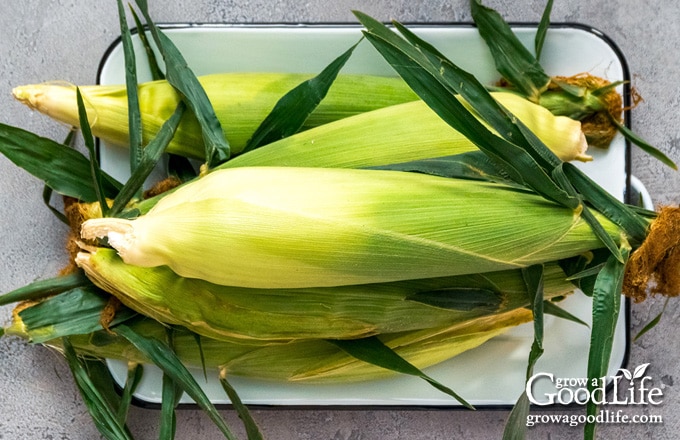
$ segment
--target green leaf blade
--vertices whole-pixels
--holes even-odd
[[[42,181],[50,188],[59,194],[75,198],[85,202],[93,202],[98,201],[98,196],[92,181],[92,175],[89,160],[81,153],[67,146],[19,128],[0,123],[0,152],[16,165]],[[121,186],[116,180],[102,172],[103,180],[102,184],[104,196],[114,198]]]
[[[597,277],[593,295],[591,338],[588,359],[588,384],[590,392],[594,391],[593,380],[605,377],[608,369],[620,309],[622,288],[625,265],[629,252],[629,248],[623,246],[621,252],[624,258],[624,263],[611,256]],[[587,423],[584,427],[585,439],[590,440],[595,438],[596,423]],[[595,416],[599,406],[590,400],[586,409],[588,415]]]
[[[522,177],[526,185],[545,197],[572,209],[578,207],[578,201],[556,185],[544,170],[526,150],[492,133],[455,98],[454,91],[463,95],[470,104],[478,104],[483,97],[485,103],[494,102],[488,92],[466,73],[460,76],[462,83],[454,83],[445,73],[458,68],[448,69],[454,65],[445,61],[436,67],[431,63],[431,59],[421,53],[413,46],[386,28],[383,24],[360,12],[354,13],[367,29],[364,34],[367,38],[418,95],[446,122],[464,135],[480,149],[504,165],[506,171],[509,175]],[[488,110],[500,109],[496,103],[487,107],[475,110],[482,114]],[[473,95],[464,95],[469,87],[475,90]],[[551,154],[547,148],[543,146],[547,158]],[[502,128],[495,127],[499,133],[505,133]]]
[[[0,306],[2,306],[22,301],[42,299],[46,297],[64,292],[79,287],[90,285],[91,283],[82,271],[77,271],[70,274],[33,282],[27,285],[4,294],[0,296]]]
[[[389,170],[407,172],[417,172],[441,177],[501,182],[512,187],[520,177],[516,176],[512,178],[502,173],[500,167],[487,155],[480,151],[472,151],[455,155],[404,162],[394,164],[366,167],[370,169]]]
[[[345,52],[335,59],[316,76],[302,83],[284,95],[276,104],[248,141],[242,153],[246,153],[259,147],[296,133],[304,124],[308,117],[323,99],[332,85],[340,71],[349,59],[359,43],[356,43]]]
[[[544,327],[544,312],[543,265],[534,265],[522,269],[522,275],[528,292],[532,298],[532,309],[534,328],[534,339],[529,354],[526,372],[526,382],[533,374],[535,365],[538,360],[544,353],[543,345]],[[525,440],[527,429],[526,423],[530,408],[530,403],[525,389],[522,393],[513,407],[504,428],[503,440]]]
[[[119,214],[130,200],[132,200],[141,190],[145,181],[154,169],[171,140],[178,127],[185,110],[184,104],[180,103],[169,119],[164,122],[158,133],[143,151],[142,158],[137,167],[114,200],[109,215],[114,216]]]
[[[550,24],[550,16],[552,9],[553,4],[553,0],[548,0],[537,29],[534,46],[536,55],[536,61],[540,60],[544,44],[546,37]]]
[[[649,222],[633,209],[630,206],[626,205],[614,197],[594,182],[582,171],[572,164],[568,163],[564,163],[562,167],[565,176],[573,186],[585,199],[589,203],[596,209],[607,217],[611,221],[623,229],[630,239],[638,243],[642,243],[646,237],[648,232]]]
[[[120,422],[110,404],[102,394],[88,374],[67,337],[63,341],[64,353],[74,378],[76,384],[80,392],[86,407],[92,418],[99,432],[109,440],[133,440],[129,430]]]
[[[371,364],[403,374],[409,375],[421,378],[437,389],[459,401],[462,405],[469,409],[475,408],[471,405],[455,392],[449,388],[430,377],[404,359],[391,349],[385,345],[376,337],[347,340],[329,340],[329,342],[335,345],[339,348],[355,358]]]
[[[166,65],[166,79],[178,92],[189,109],[193,112],[201,128],[206,151],[205,163],[210,167],[228,160],[230,156],[230,147],[215,112],[205,91],[177,47],[153,22],[149,14],[147,2],[142,0],[135,0],[146,20],[156,44],[162,55]]]
[[[612,117],[611,120],[617,127],[619,131],[624,137],[626,139],[637,146],[643,151],[672,169],[677,171],[678,167],[676,163],[661,151],[650,144],[623,124]]]
[[[564,309],[558,306],[554,303],[550,301],[544,301],[543,308],[544,314],[548,314],[556,317],[582,325],[586,327],[590,327],[587,323],[571,313]]]
[[[440,308],[451,310],[467,311],[480,310],[491,313],[498,311],[503,303],[503,298],[501,294],[493,290],[481,288],[448,288],[439,290],[420,292],[407,296],[407,300],[421,303]]]
[[[132,344],[184,390],[208,416],[215,424],[225,437],[231,440],[237,440],[226,423],[221,417],[214,406],[191,374],[168,346],[156,339],[143,336],[124,324],[121,324],[115,327],[115,332],[125,338]]]
[[[128,112],[130,171],[134,172],[142,158],[142,132],[141,115],[139,105],[137,76],[136,69],[136,59],[130,32],[126,19],[122,0],[117,0],[119,20],[124,57],[126,86],[128,105]]]
[[[117,413],[118,418],[123,424],[127,419],[127,417],[134,393],[138,386],[143,376],[143,366],[140,364],[128,365],[128,374],[125,386],[120,396],[120,402]]]
[[[162,395],[160,415],[161,424],[160,425],[159,440],[172,440],[175,438],[176,430],[176,409],[183,394],[182,389],[169,375],[163,373],[162,380]]]
[[[220,371],[220,383],[227,395],[239,417],[243,422],[246,430],[248,440],[263,440],[263,437],[256,423],[246,405],[244,405],[236,391],[227,379],[225,370],[224,369]]]
[[[536,58],[524,46],[515,35],[510,27],[498,12],[481,4],[480,0],[471,0],[471,9],[473,20],[477,26],[480,34],[487,44],[493,56],[497,71],[526,97],[536,103],[541,92],[545,90],[549,84],[551,79],[545,72]]]
[[[86,110],[80,89],[76,87],[76,93],[80,127],[83,135],[85,145],[88,151],[89,155],[90,168],[94,190],[102,212],[103,217],[108,215],[109,207],[106,198],[103,173],[98,162],[97,155],[95,148],[94,138],[91,131]]]
[[[518,399],[512,409],[504,427],[502,440],[525,440],[527,431],[527,416],[529,415],[530,407],[530,402],[526,393],[524,391]]]
[[[151,74],[152,80],[165,80],[165,75],[159,65],[154,51],[148,39],[143,25],[138,15],[130,5],[130,10],[137,29],[138,36],[144,48],[146,55],[148,64]]]
[[[658,314],[640,330],[633,339],[633,342],[637,342],[640,338],[659,324],[669,302],[670,297],[666,297],[666,299],[662,308],[661,312]]]

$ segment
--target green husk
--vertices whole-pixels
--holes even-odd
[[[201,335],[216,339],[288,340],[318,338],[346,339],[443,326],[484,316],[500,314],[531,304],[521,274],[518,270],[379,284],[301,289],[253,289],[216,285],[202,280],[179,277],[167,267],[145,268],[124,264],[112,249],[101,248],[88,252],[80,252],[76,261],[98,286],[114,295],[130,308],[165,323],[181,325]],[[545,270],[546,299],[568,294],[574,289],[558,265],[552,264]]]
[[[201,350],[192,332],[177,328],[174,335],[174,350],[180,360],[189,367],[200,369],[204,367],[224,369],[226,374],[267,380],[312,383],[338,383],[357,382],[394,376],[395,372],[357,360],[326,340],[307,340],[273,344],[264,342],[224,341],[201,337]],[[532,320],[530,311],[522,308],[501,315],[486,317],[449,326],[409,332],[382,335],[378,338],[408,362],[421,369],[437,364],[475,347],[515,326]],[[96,357],[144,363],[152,362],[124,338],[113,333],[102,330],[88,334],[70,336],[69,340],[80,353]],[[154,320],[142,317],[125,325],[135,332],[153,339],[164,340],[166,328]],[[62,345],[60,339],[49,341],[45,344],[61,351]]]
[[[277,141],[259,149],[237,157],[219,167],[226,168],[249,166],[308,166],[360,168],[451,155],[477,150],[476,146],[467,138],[447,124],[421,100],[395,105],[364,113],[326,124]],[[545,109],[511,93],[494,93],[492,97],[524,123],[553,151],[564,161],[588,161],[593,159],[586,154],[587,146],[579,122],[563,117],[556,117]],[[461,99],[461,104],[466,105],[465,101]]]
[[[284,94],[313,76],[309,74],[277,73],[222,73],[197,77],[210,100],[230,146],[231,155],[235,155],[242,151],[250,137]],[[325,98],[305,122],[305,129],[356,114],[395,104],[417,100],[416,95],[398,78],[363,75],[338,75]],[[94,85],[79,87],[84,99],[94,135],[110,144],[126,147],[129,143],[126,87],[122,85]],[[79,126],[75,96],[75,86],[55,83],[44,83],[16,87],[13,91],[15,98],[32,108],[69,125]],[[167,81],[159,80],[139,84],[138,95],[143,127],[143,145],[147,144],[180,103],[179,95]],[[186,116],[166,152],[199,159],[205,159],[202,135],[196,117]]]
[[[259,288],[295,288],[363,284],[486,272],[515,268],[570,257],[603,246],[584,219],[579,208],[572,210],[547,201],[541,196],[499,184],[392,171],[341,169],[264,167],[216,170],[166,196],[148,213],[133,220],[115,219],[90,219],[83,224],[82,235],[86,240],[104,236],[126,263],[146,267],[167,265],[181,276],[204,279],[217,284]],[[621,230],[601,217],[603,228],[616,242]]]

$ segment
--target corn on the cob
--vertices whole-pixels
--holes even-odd
[[[291,341],[273,344],[263,341],[227,341],[202,337],[199,346],[195,334],[178,327],[173,333],[173,349],[186,366],[198,368],[219,368],[232,375],[269,380],[315,383],[344,383],[375,379],[394,375],[394,372],[358,360],[348,355],[332,344],[324,340]],[[424,330],[381,335],[380,339],[406,360],[421,369],[434,365],[480,345],[490,339],[518,325],[531,320],[531,311],[521,308],[506,313]],[[151,363],[136,348],[125,339],[116,335],[114,331],[101,331],[69,337],[71,343],[80,353],[95,357],[141,363]],[[145,318],[136,320],[128,324],[138,333],[156,339],[165,340],[167,328],[158,322]],[[20,314],[15,314],[13,324],[5,330],[8,335],[19,336],[30,341],[33,330],[23,325]],[[61,338],[55,338],[43,344],[60,350],[62,346]]]
[[[390,164],[414,160],[458,154],[477,149],[472,142],[447,124],[421,100],[395,105],[364,113],[326,124],[277,141],[235,158],[222,165],[222,168],[249,166],[310,166],[355,168]],[[557,117],[544,108],[512,93],[492,93],[493,97],[531,130],[563,161],[587,161],[593,159],[585,153],[588,147],[579,122],[563,116]]]
[[[260,165],[356,167],[377,165],[461,153],[475,148],[470,141],[443,122],[398,79],[384,77],[343,75],[338,78],[323,101],[306,123],[306,129],[349,118],[343,122],[328,125],[322,129],[289,137],[236,159],[230,166],[249,166]],[[220,74],[201,77],[201,81],[209,96],[231,146],[232,154],[238,154],[280,95],[305,78],[303,74]],[[494,97],[514,115],[522,121],[563,160],[591,160],[586,153],[587,145],[580,123],[569,118],[553,116],[548,110],[512,93],[495,93]],[[93,134],[110,143],[125,146],[128,141],[126,92],[124,86],[86,86],[80,88],[89,114]],[[38,84],[14,88],[15,98],[55,119],[75,126],[79,124],[75,95],[75,87],[55,84]],[[148,142],[172,113],[180,98],[164,80],[139,85],[140,106],[142,114],[144,142]],[[201,159],[204,153],[200,128],[193,116],[187,115],[168,147],[168,152]]]
[[[230,144],[232,154],[238,154],[259,125],[283,94],[313,75],[277,73],[224,73],[199,77]],[[306,121],[306,128],[319,125],[355,114],[394,104],[416,100],[417,96],[398,78],[363,75],[339,75],[326,97]],[[127,146],[129,140],[126,90],[125,85],[79,86],[88,113],[93,135],[114,145]],[[70,125],[79,126],[75,86],[66,84],[46,83],[15,87],[13,91],[15,97],[28,106]],[[139,85],[138,93],[142,118],[144,144],[154,137],[163,123],[170,117],[180,100],[179,96],[166,81],[154,81]],[[168,152],[200,159],[205,158],[200,127],[193,115],[186,115],[168,148]]]
[[[181,325],[205,336],[217,339],[298,339],[321,338],[345,339],[448,325],[488,315],[497,314],[527,306],[532,303],[520,271],[516,270],[379,284],[301,289],[255,289],[216,285],[203,280],[180,277],[167,267],[144,268],[125,264],[112,249],[99,248],[78,254],[76,261],[96,285],[119,298],[128,307],[162,322]],[[545,298],[566,295],[575,287],[566,281],[563,271],[554,263],[545,268],[544,280]],[[423,294],[450,303],[450,308],[422,300]]]
[[[495,271],[566,258],[603,246],[579,213],[549,202],[535,194],[498,184],[390,171],[310,168],[254,167],[214,171],[162,198],[150,212],[133,220],[108,218],[87,220],[82,227],[82,238],[106,237],[126,263],[147,267],[167,265],[181,276],[204,279],[217,284],[259,288],[292,288],[362,284]],[[615,240],[619,240],[619,229],[604,218],[600,221]]]

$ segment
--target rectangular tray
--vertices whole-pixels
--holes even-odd
[[[318,73],[332,60],[359,40],[362,28],[352,25],[244,25],[192,24],[164,26],[164,30],[181,50],[189,65],[197,75],[229,71],[265,71]],[[244,403],[250,405],[300,407],[458,407],[457,402],[418,379],[402,376],[353,384],[329,385],[280,383],[232,377],[231,381]],[[481,346],[426,370],[428,374],[450,387],[478,408],[513,405],[523,390],[527,359],[533,336],[532,324],[525,324],[487,342]],[[586,72],[614,81],[629,80],[625,60],[613,43],[598,31],[581,25],[555,24],[548,32],[541,61],[548,74],[566,76]],[[482,83],[490,84],[498,79],[491,56],[475,28],[467,24],[414,24],[409,27],[440,50],[456,64],[475,75]],[[584,326],[546,315],[544,353],[533,371],[551,373],[560,378],[587,378],[586,370],[590,331]],[[630,182],[627,143],[619,135],[608,149],[588,151],[596,159],[590,163],[577,165],[614,196],[622,200]],[[363,40],[342,72],[396,75],[368,42]],[[98,79],[99,84],[121,84],[125,82],[122,45],[116,40],[101,61]],[[611,376],[628,361],[628,303],[624,301],[617,327],[610,365]],[[156,367],[145,367],[145,373],[135,395],[138,404],[153,406],[161,402],[161,373]],[[100,160],[104,169],[121,180],[128,178],[128,152],[102,143],[100,147]],[[230,404],[214,372],[209,372],[207,382],[202,371],[194,371],[195,376],[214,404]],[[578,292],[562,303],[563,307],[586,322],[590,321],[592,302],[584,295]],[[126,363],[110,360],[108,365],[117,382],[124,385],[127,372]],[[515,30],[526,46],[531,47],[536,30],[535,26],[516,26]],[[139,82],[151,79],[143,60],[138,60]],[[180,403],[191,404],[191,399],[185,396]],[[134,37],[135,44],[141,49],[138,38]]]

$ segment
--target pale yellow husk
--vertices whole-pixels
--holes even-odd
[[[486,272],[520,267],[570,257],[603,246],[577,210],[571,210],[550,202],[538,195],[499,184],[391,171],[311,168],[255,167],[214,171],[162,198],[150,212],[134,220],[116,219],[93,219],[83,223],[82,236],[87,239],[105,237],[126,263],[146,267],[166,265],[182,276],[203,279],[217,284],[258,288],[298,288],[372,283]],[[616,241],[621,231],[602,217],[603,227]]]

